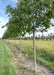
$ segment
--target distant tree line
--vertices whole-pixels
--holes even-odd
[[[50,40],[54,40],[54,34],[51,33],[46,36],[43,35],[39,36],[41,35],[35,36],[36,41],[37,40],[47,40],[45,41]],[[20,40],[20,37],[12,36],[10,37],[8,37],[7,33],[6,35],[6,31],[3,36],[3,39],[14,39],[18,40],[16,39]],[[29,37],[25,36],[22,36],[22,38],[21,36],[22,40],[33,40],[33,36],[27,36]],[[1,38],[0,37],[0,39],[1,39]]]
[[[45,41],[50,40],[54,40],[54,34],[51,33],[46,36],[43,35],[43,37],[39,35],[40,36],[35,36],[35,40],[47,40]],[[30,37],[25,36],[27,37],[22,37],[22,40],[33,40],[33,36],[28,36]],[[19,37],[18,39],[20,39]],[[15,37],[15,39],[16,39],[16,38]]]

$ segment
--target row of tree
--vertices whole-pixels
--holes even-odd
[[[47,27],[48,29],[51,25],[52,26],[54,25],[50,23],[51,19],[54,18],[54,0],[18,0],[17,5],[16,3],[17,6],[13,8],[12,6],[8,5],[6,9],[6,14],[8,15],[9,19],[8,23],[4,26],[2,27],[5,27],[6,25],[7,29],[6,32],[5,32],[3,37],[7,38],[12,37],[18,37],[19,35],[20,39],[20,52],[22,52],[21,49],[21,37],[25,35],[27,33],[31,34],[32,32],[33,34],[33,45],[34,59],[34,69],[36,72],[36,56],[35,41],[35,33],[39,31],[43,32],[47,30]]]

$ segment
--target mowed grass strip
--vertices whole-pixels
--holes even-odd
[[[16,75],[15,71],[16,69],[15,68],[11,63],[11,56],[7,47],[0,39],[0,75]]]
[[[37,56],[37,61],[46,66],[53,71],[54,71],[54,41],[35,41],[36,51],[36,55],[37,53],[36,58]],[[22,52],[26,54],[28,54],[29,58],[32,59],[33,59],[33,41],[31,40],[22,40]],[[18,49],[20,49],[20,40],[15,40],[17,41],[13,40],[8,40],[9,42],[14,43],[16,44]]]

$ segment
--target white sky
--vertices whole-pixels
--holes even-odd
[[[6,27],[2,29],[3,24],[4,25],[9,21],[1,17],[0,18],[0,37],[2,37],[6,29]]]

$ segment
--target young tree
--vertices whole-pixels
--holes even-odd
[[[21,9],[23,12],[25,16],[26,20],[26,24],[27,30],[26,28],[27,32],[33,32],[33,44],[34,58],[34,65],[35,69],[34,69],[36,72],[36,55],[35,42],[35,33],[37,30],[37,28],[45,27],[43,28],[46,29],[50,27],[50,22],[51,18],[54,18],[54,12],[53,14],[54,6],[54,1],[52,0],[20,0],[20,3],[19,1]]]
[[[14,33],[18,33],[18,36],[20,36],[20,55],[22,55],[21,44],[21,36],[25,35],[25,31],[26,27],[25,29],[24,19],[25,20],[23,15],[22,14],[22,13],[19,6],[15,8],[13,8],[9,5],[8,4],[6,11],[6,13],[9,17],[9,25],[6,25],[8,29],[12,29],[10,30],[14,29]]]

